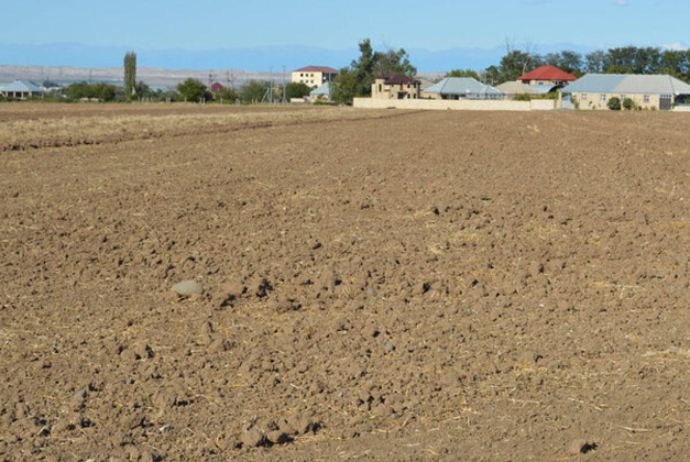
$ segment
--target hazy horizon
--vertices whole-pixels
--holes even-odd
[[[357,44],[364,38],[370,38],[376,49],[405,48],[420,72],[444,71],[453,68],[481,69],[498,62],[507,40],[519,49],[526,47],[540,53],[570,49],[580,52],[629,45],[679,49],[688,48],[686,18],[690,12],[690,4],[679,0],[658,0],[653,3],[642,0],[492,0],[477,2],[443,0],[422,6],[410,0],[370,2],[352,0],[346,3],[322,0],[261,0],[250,2],[207,0],[118,0],[105,3],[88,0],[3,0],[3,16],[19,20],[5,22],[0,30],[0,65],[43,65],[85,67],[119,67],[125,51],[136,50],[140,66],[179,69],[233,68],[260,71],[291,69],[310,64],[328,65],[336,68],[348,65],[358,54]],[[30,19],[23,20],[27,12],[31,12]]]

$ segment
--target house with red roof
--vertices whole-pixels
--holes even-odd
[[[315,88],[319,87],[325,83],[330,81],[338,75],[338,71],[333,68],[325,66],[314,66],[310,65],[310,66],[305,67],[292,71],[292,77],[291,81],[294,83],[303,83],[307,85],[311,88]]]
[[[419,99],[421,86],[420,81],[402,74],[395,73],[385,76],[381,75],[377,77],[372,85],[372,98],[379,99]]]
[[[573,81],[577,80],[577,77],[554,66],[542,66],[524,74],[517,79],[518,81],[531,86],[551,86],[562,87]]]
[[[225,86],[224,86],[218,82],[214,82],[211,86],[210,90],[212,91],[210,92],[217,93],[222,92],[226,89]]]

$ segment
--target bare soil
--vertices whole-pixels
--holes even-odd
[[[687,426],[690,421],[690,234],[690,116],[671,113],[504,113],[308,110],[231,112],[239,119],[204,120],[190,133],[188,112],[150,114],[147,108],[107,106],[106,113],[70,114],[80,106],[49,107],[42,118],[40,105],[1,105],[0,138],[10,124],[46,124],[32,139],[24,131],[0,151],[0,456],[7,461],[358,460],[579,461],[683,460],[690,449]],[[106,136],[108,118],[130,131],[143,122],[154,129],[131,138]],[[170,289],[185,279],[199,282],[204,293],[183,299]],[[88,127],[91,144],[81,143],[79,127]],[[32,113],[31,118],[11,113],[17,107]],[[76,142],[64,143],[66,130]]]

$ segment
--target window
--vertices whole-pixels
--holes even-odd
[[[626,99],[626,95],[621,95],[620,100],[621,98],[621,102],[625,100]]]
[[[602,102],[606,102],[606,94],[601,94],[600,97],[600,101]]]
[[[644,103],[648,103],[650,102],[650,98],[649,95],[644,95],[643,99]]]
[[[585,93],[583,93],[581,97],[582,101],[586,101],[587,99],[587,94]]]

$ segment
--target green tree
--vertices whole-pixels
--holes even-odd
[[[678,78],[687,78],[689,69],[689,53],[683,51],[669,50],[665,50],[661,58],[659,73],[671,75]]]
[[[217,101],[222,99],[224,103],[235,103],[236,100],[239,99],[239,94],[234,88],[228,87],[223,90],[215,95],[214,96]]]
[[[124,76],[125,98],[128,102],[133,97],[136,92],[136,69],[137,65],[136,62],[137,60],[136,55],[133,51],[126,53],[124,60]]]
[[[91,98],[91,90],[86,82],[75,82],[67,87],[64,91],[64,95],[70,100],[74,101],[79,100],[83,98]]]
[[[375,52],[368,38],[359,43],[360,55],[359,59],[352,61],[350,67],[342,69],[339,74],[331,83],[331,94],[334,101],[344,103],[350,103],[354,97],[365,97],[371,95],[371,88],[377,75],[388,75],[392,73],[399,73],[412,77],[416,75],[417,69],[411,64],[407,52],[403,49],[395,50],[391,49],[381,52]]]
[[[473,78],[478,81],[481,81],[480,77],[478,73],[472,70],[468,69],[464,70],[460,69],[455,69],[448,72],[444,75],[444,78],[453,77],[466,77]]]
[[[611,97],[607,102],[607,107],[611,110],[612,110],[616,111],[621,110],[621,102],[619,98],[617,97]]]
[[[604,70],[604,65],[606,56],[605,52],[601,50],[597,50],[589,53],[585,55],[585,70],[589,73],[602,73]]]
[[[199,102],[202,98],[211,99],[212,95],[208,91],[206,86],[198,80],[192,78],[188,78],[182,83],[178,84],[177,90],[185,101]]]
[[[135,86],[135,94],[139,99],[146,98],[152,98],[154,95],[154,93],[147,84],[140,80]],[[127,93],[125,91],[125,98]]]
[[[486,68],[483,73],[484,79],[482,80],[492,86],[498,84],[502,81],[501,78],[501,74],[500,70],[497,66],[493,65]]]
[[[389,75],[394,73],[406,75],[410,77],[416,76],[418,70],[409,62],[409,57],[405,49],[402,48],[396,51],[391,48],[384,52],[377,52],[374,54],[375,70],[376,76],[381,75]]]
[[[541,56],[517,50],[510,50],[507,54],[502,57],[499,67],[502,82],[513,81],[528,71],[540,66],[543,62]]]
[[[293,98],[303,98],[309,95],[311,90],[309,86],[303,83],[299,82],[292,82],[287,84],[285,89],[286,99],[288,102]]]
[[[583,58],[581,54],[574,51],[566,50],[559,53],[559,58],[557,62],[557,67],[569,73],[576,74],[581,74],[584,66]]]
[[[351,103],[354,97],[361,96],[357,94],[360,88],[359,76],[356,72],[348,68],[342,68],[338,75],[331,83],[330,87],[331,97],[335,103]]]
[[[89,84],[85,82],[77,82],[67,87],[64,92],[65,96],[70,100],[77,101],[83,98],[96,99],[107,102],[115,100],[118,88],[111,84],[101,83]]]
[[[243,85],[240,91],[240,97],[242,102],[244,103],[261,102],[266,94],[270,86],[270,82],[262,81],[250,80]]]
[[[91,98],[96,98],[102,101],[108,102],[114,100],[116,96],[117,92],[117,88],[113,85],[104,83],[97,83],[90,86],[91,88]]]

